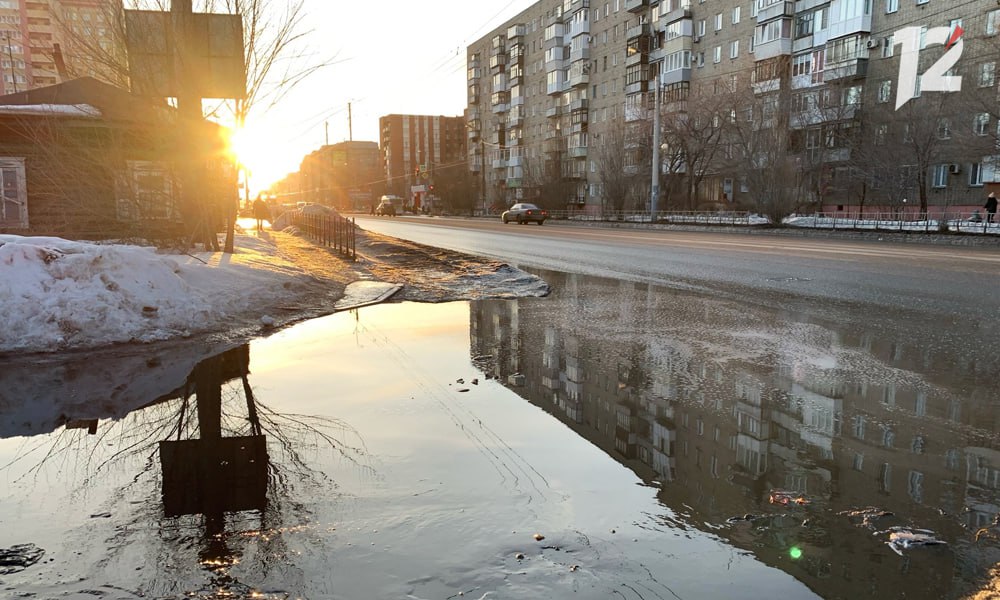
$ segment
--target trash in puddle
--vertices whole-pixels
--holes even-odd
[[[866,507],[858,509],[838,512],[838,516],[846,516],[857,525],[870,528],[874,528],[874,521],[885,517],[894,516],[894,513],[875,507]]]
[[[940,540],[935,537],[935,533],[931,530],[913,528],[902,526],[897,526],[881,531],[874,532],[874,535],[889,534],[889,538],[886,543],[894,552],[903,557],[903,550],[908,550],[916,547],[936,545],[946,545],[947,542]]]
[[[751,522],[759,518],[759,516],[747,513],[741,516],[737,516],[731,517],[727,519],[727,523],[735,523],[744,521]]]
[[[771,490],[769,497],[769,503],[774,504],[788,505],[792,504],[802,506],[807,505],[811,502],[800,493],[795,491],[779,490]]]
[[[32,543],[16,545],[6,549],[0,548],[0,575],[4,575],[16,573],[29,567],[39,561],[46,552]]]

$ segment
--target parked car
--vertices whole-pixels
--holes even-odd
[[[542,209],[531,203],[519,203],[514,205],[502,214],[501,219],[504,224],[513,221],[522,224],[532,221],[542,225],[548,217],[548,211]]]
[[[379,216],[396,216],[396,209],[394,205],[390,199],[383,198],[378,205],[375,210],[375,214]]]

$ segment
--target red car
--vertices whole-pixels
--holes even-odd
[[[504,224],[514,220],[519,224],[523,224],[532,221],[542,225],[548,217],[548,211],[542,209],[531,203],[519,203],[514,205],[502,214],[501,219]]]

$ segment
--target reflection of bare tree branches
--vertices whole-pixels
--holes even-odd
[[[258,401],[246,376],[248,353],[241,364],[243,373],[216,387],[221,393],[221,425],[223,437],[268,436],[266,500],[258,510],[209,514],[210,510],[176,517],[164,517],[165,505],[160,502],[161,474],[158,446],[162,440],[196,439],[202,430],[193,402],[198,402],[194,372],[182,388],[116,421],[105,421],[97,436],[80,429],[65,429],[23,449],[5,468],[30,460],[37,461],[18,478],[40,480],[52,471],[80,475],[70,493],[71,497],[90,492],[102,485],[114,487],[104,510],[114,513],[117,525],[97,566],[110,569],[141,554],[154,567],[143,586],[156,592],[201,597],[197,590],[181,588],[199,587],[207,574],[207,586],[235,597],[249,597],[254,590],[242,581],[265,582],[277,577],[287,589],[305,590],[305,575],[295,563],[298,552],[289,547],[288,533],[295,533],[299,543],[322,545],[321,536],[308,533],[316,526],[309,504],[303,498],[338,486],[331,476],[314,464],[314,454],[334,455],[370,476],[375,470],[367,463],[367,447],[356,430],[341,419],[312,415],[282,413]],[[104,483],[123,473],[127,475],[124,482]],[[136,546],[147,547],[137,554]]]

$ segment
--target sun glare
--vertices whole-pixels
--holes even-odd
[[[289,155],[289,150],[276,140],[280,139],[280,135],[264,126],[249,124],[240,129],[233,130],[228,140],[228,150],[233,159],[248,170],[252,188],[265,187],[275,182],[281,177],[297,168],[297,161],[286,165],[282,159]]]

